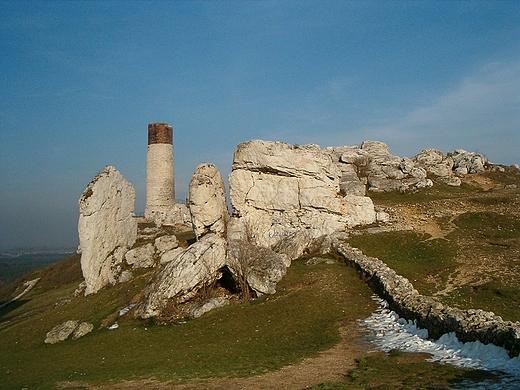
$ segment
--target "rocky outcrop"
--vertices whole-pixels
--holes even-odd
[[[424,150],[420,153],[413,157],[412,161],[425,169],[429,173],[435,176],[442,177],[447,177],[452,175],[453,159],[443,154],[440,150],[430,148]]]
[[[221,237],[213,233],[205,235],[198,241],[169,262],[160,272],[156,274],[145,290],[145,300],[136,311],[138,315],[144,318],[159,316],[169,302],[182,303],[196,295],[199,289],[213,282],[219,278],[221,269],[226,265],[226,241]]]
[[[108,167],[93,179],[80,199],[80,248],[87,295],[107,285],[131,280],[135,268],[158,268],[145,292],[145,300],[137,310],[138,315],[145,317],[161,316],[169,305],[183,303],[197,295],[199,290],[220,278],[222,273],[233,278],[239,290],[259,295],[274,293],[290,262],[304,254],[313,255],[327,253],[338,243],[337,234],[355,226],[390,221],[390,215],[383,210],[376,211],[367,191],[410,191],[432,186],[434,181],[460,186],[459,175],[480,171],[487,163],[484,157],[458,149],[446,155],[435,149],[426,149],[413,158],[403,158],[391,154],[385,142],[365,141],[359,146],[344,146],[321,149],[318,145],[291,145],[286,143],[254,140],[237,145],[229,178],[232,216],[228,212],[224,183],[216,165],[202,162],[196,169],[189,184],[189,197],[187,205],[169,203],[162,205],[153,197],[155,207],[146,220],[140,219],[139,240],[135,247],[137,228],[133,213],[134,189],[113,167]],[[187,249],[180,248],[177,239],[165,225],[190,225],[198,241]]]
[[[202,163],[196,168],[189,185],[189,207],[193,229],[196,236],[200,237],[204,234],[211,232],[224,236],[229,215],[227,208],[225,186],[220,173],[215,165],[208,163]]]
[[[133,186],[113,166],[107,166],[103,171],[93,178],[79,199],[79,205],[80,213],[78,227],[81,256],[81,266],[86,285],[85,295],[94,293],[108,285],[116,283],[120,272],[124,254],[132,247],[136,240],[137,232],[137,223],[134,217],[135,192]]]
[[[486,157],[480,154],[472,152],[468,152],[462,149],[456,149],[456,150],[448,152],[448,157],[452,158],[453,162],[453,170],[455,173],[464,175],[465,174],[478,173],[484,171],[486,167],[489,163]]]
[[[422,188],[432,187],[435,181],[452,186],[461,186],[461,180],[458,176],[482,171],[490,164],[484,156],[459,149],[450,152],[446,155],[439,150],[431,148],[424,150],[412,158],[398,156],[391,154],[386,144],[379,141],[365,141],[359,146],[351,146],[331,147],[324,149],[333,155],[333,160],[337,162],[338,169],[341,173],[340,182],[340,191],[346,195],[363,195],[366,189],[373,192],[408,191],[415,191]]]
[[[342,174],[341,181],[341,191],[346,194],[364,194],[365,188],[372,192],[407,191],[433,186],[433,182],[427,178],[427,171],[408,158],[404,158],[391,154],[386,144],[378,141],[365,141],[359,146],[328,147],[326,150],[333,155]]]
[[[493,313],[480,310],[463,310],[443,305],[432,298],[420,294],[407,279],[399,275],[379,259],[366,256],[359,250],[343,244],[338,246],[338,253],[342,255],[346,261],[355,265],[361,272],[371,286],[389,303],[390,307],[407,320],[417,320],[417,325],[428,330],[430,337],[437,338],[446,333],[454,332],[460,341],[466,342],[473,341],[480,341],[485,344],[491,343],[503,347],[508,350],[511,356],[518,356],[520,352],[520,322],[504,321]]]
[[[370,198],[356,195],[343,196],[340,189],[341,173],[330,152],[322,151],[318,145],[291,145],[280,142],[269,142],[256,140],[239,144],[235,152],[231,173],[229,177],[230,187],[230,197],[234,215],[243,219],[244,223],[249,227],[253,243],[260,246],[269,247],[275,244],[283,238],[303,229],[308,229],[314,238],[353,226],[375,222],[374,208]]]
[[[54,344],[67,340],[72,334],[72,339],[77,339],[84,336],[89,333],[93,330],[93,324],[88,323],[84,322],[80,322],[76,320],[70,320],[56,326],[50,331],[46,335],[44,342],[47,344]]]

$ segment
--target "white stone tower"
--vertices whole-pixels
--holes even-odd
[[[175,203],[174,180],[173,136],[173,128],[166,123],[158,122],[160,123],[150,123],[148,126],[147,169],[146,196],[145,218],[152,221],[164,220],[167,214],[171,212]]]

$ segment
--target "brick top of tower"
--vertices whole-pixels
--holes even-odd
[[[173,144],[173,131],[172,127],[167,124],[162,122],[158,122],[154,123],[150,123],[148,126],[148,145],[155,144]]]

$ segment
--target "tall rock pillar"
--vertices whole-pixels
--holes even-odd
[[[174,182],[173,136],[173,128],[166,123],[149,123],[148,129],[147,168],[146,198],[145,217],[149,220],[163,220],[166,214],[173,209],[175,203]]]

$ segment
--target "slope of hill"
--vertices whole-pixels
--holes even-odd
[[[119,311],[137,300],[149,276],[146,271],[129,282],[105,289],[92,296],[75,296],[74,292],[82,280],[78,256],[74,255],[47,268],[34,270],[0,292],[0,302],[9,300],[21,291],[24,281],[41,278],[34,288],[18,301],[0,309],[1,388],[171,388],[174,384],[186,388],[218,388],[237,387],[260,388],[302,388],[330,381],[334,383],[318,388],[363,388],[363,373],[369,370],[373,382],[379,378],[390,388],[415,388],[421,383],[444,388],[452,381],[474,375],[470,372],[423,362],[426,356],[395,355],[366,357],[367,346],[360,340],[356,319],[367,317],[375,307],[370,290],[358,277],[354,270],[341,263],[308,265],[303,260],[295,261],[278,287],[275,295],[218,309],[198,319],[176,325],[164,326],[133,319],[131,313],[119,318]],[[378,209],[392,215],[390,223],[356,230],[351,236],[350,243],[383,260],[412,282],[420,292],[455,306],[491,310],[510,320],[520,320],[520,292],[516,284],[520,270],[520,189],[520,174],[514,168],[504,171],[467,176],[464,185],[458,188],[439,185],[415,194],[371,194]],[[53,326],[70,319],[94,323],[94,331],[83,338],[54,345],[43,344],[44,336]],[[411,387],[404,386],[402,378],[390,379],[386,373],[395,368],[409,379]],[[331,349],[343,339],[341,354]],[[338,363],[339,354],[349,357],[342,364]],[[116,321],[120,327],[114,330],[106,329]]]

